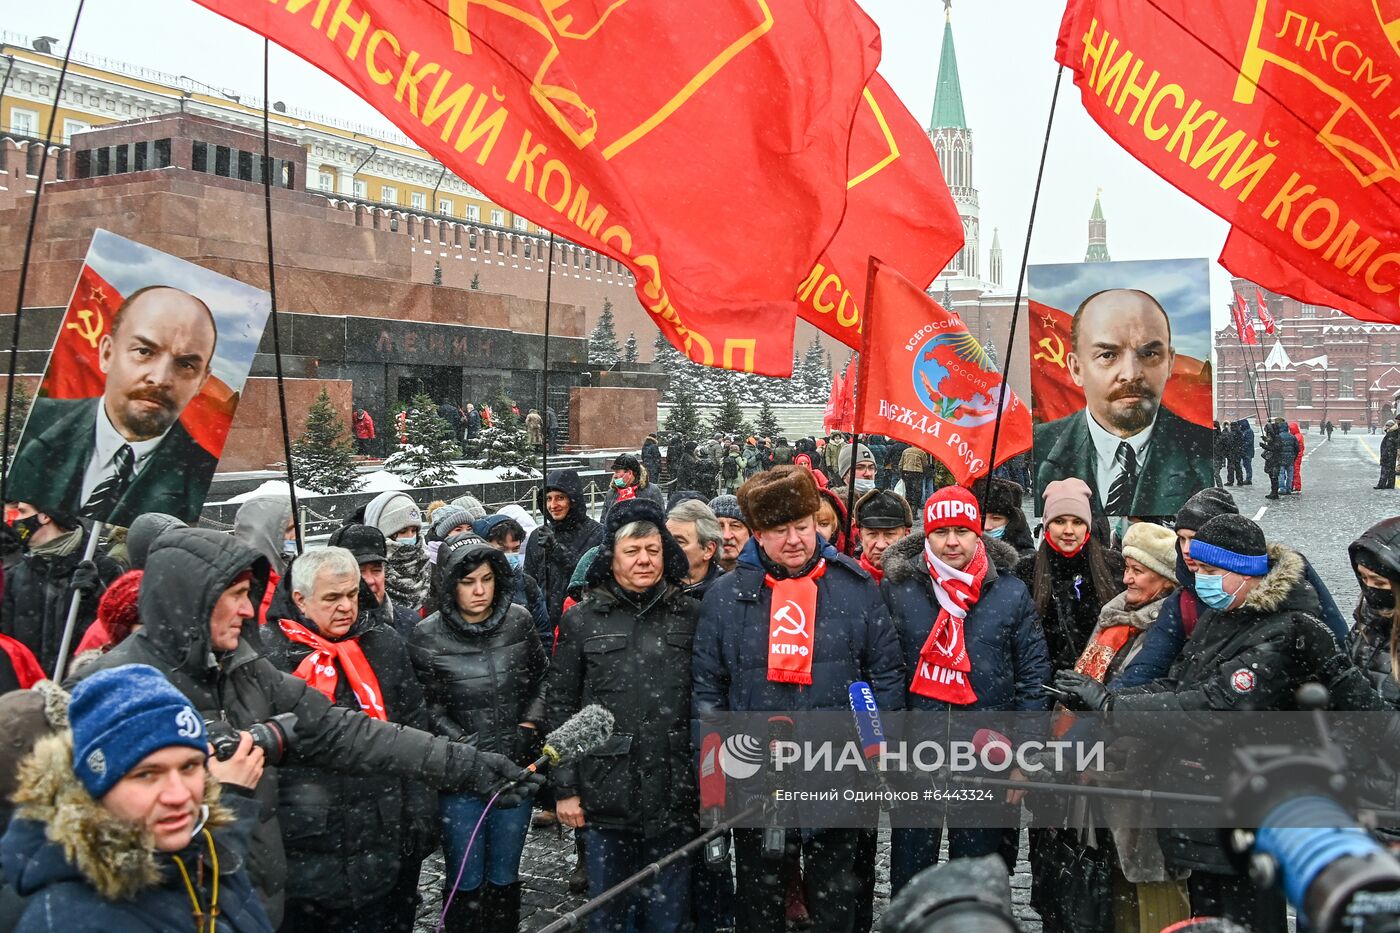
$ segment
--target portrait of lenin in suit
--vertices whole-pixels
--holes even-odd
[[[197,443],[180,422],[181,414],[209,380],[218,337],[215,317],[204,301],[177,287],[153,284],[134,291],[120,304],[98,346],[99,366],[105,377],[103,394],[97,398],[61,399],[42,397],[35,399],[11,469],[10,498],[123,526],[143,512],[166,512],[191,522],[198,517],[217,459]]]
[[[1175,359],[1170,317],[1153,295],[1139,289],[1113,288],[1096,292],[1085,299],[1074,312],[1067,366],[1073,382],[1084,390],[1085,409],[1035,427],[1036,488],[1043,489],[1052,481],[1077,476],[1092,488],[1096,513],[1110,516],[1163,516],[1175,514],[1184,500],[1212,483],[1212,430],[1185,419],[1161,404]]]

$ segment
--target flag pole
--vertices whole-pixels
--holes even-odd
[[[857,366],[855,382],[853,388],[851,475],[847,491],[847,517],[849,526],[847,536],[847,556],[854,557],[856,523],[854,511],[855,497],[855,475],[861,438],[862,419],[860,415],[860,401],[865,398],[864,386],[860,383],[866,377],[865,369],[860,363],[863,353],[858,351],[852,358],[850,365]],[[872,254],[867,262],[867,283],[863,306],[862,334],[868,333],[873,299],[875,276],[878,262]],[[864,351],[864,339],[860,350]]]
[[[1048,147],[1064,68],[1061,64],[1057,69],[1049,112],[1034,189],[1022,259],[1018,277],[1010,325],[1002,367],[1001,397],[998,402],[993,434],[987,465],[988,482],[984,484],[984,496],[979,503],[985,510],[985,499],[990,494],[992,474],[996,466],[996,455],[1003,416],[1006,410],[1006,393],[1010,391],[1008,374],[1013,354],[1034,225],[1048,151]]]
[[[1262,413],[1257,389],[1257,378],[1247,380],[1255,410],[1256,416],[1260,417],[1260,425],[1261,431],[1266,420]],[[1249,367],[1249,374],[1257,377],[1258,375],[1252,353],[1248,349],[1249,345],[1242,340],[1242,336],[1237,330],[1237,338],[1240,342],[1242,355],[1246,360]],[[1262,411],[1267,411],[1266,406]]]

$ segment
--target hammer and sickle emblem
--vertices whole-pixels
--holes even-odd
[[[790,600],[774,614],[775,620],[779,622],[778,628],[774,630],[773,635],[779,634],[806,637],[806,629],[807,621],[803,612],[795,603]]]
[[[88,342],[91,348],[96,349],[104,328],[104,321],[101,312],[87,309],[79,309],[76,314],[82,323],[69,322],[65,325],[65,329],[71,329],[76,331],[80,337]]]
[[[1034,354],[1033,360],[1046,360],[1057,367],[1065,368],[1065,347],[1061,338],[1056,335],[1040,338],[1037,344],[1044,352],[1039,351]]]

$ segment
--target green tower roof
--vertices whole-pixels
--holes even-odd
[[[1101,221],[1105,220],[1101,206],[1100,195],[1096,192],[1096,197],[1090,219],[1093,221]]]
[[[945,128],[957,128],[966,129],[966,124],[949,9],[945,18],[945,29],[943,34],[935,96],[930,129]],[[945,9],[952,5],[945,2]]]

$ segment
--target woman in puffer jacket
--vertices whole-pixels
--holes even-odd
[[[438,562],[440,599],[437,610],[416,628],[409,644],[413,665],[425,693],[433,729],[440,734],[510,757],[523,765],[533,760],[542,741],[535,724],[542,719],[547,656],[528,610],[512,602],[513,572],[504,554],[473,533],[464,533],[441,545]],[[530,818],[530,807],[491,808],[464,863],[469,841],[489,799],[468,794],[441,794],[439,800],[446,865],[445,901],[450,897],[444,928],[449,933],[513,933],[519,928],[520,894],[518,870]]]

